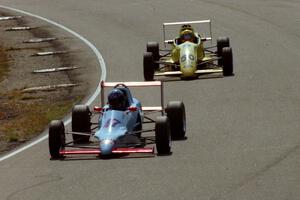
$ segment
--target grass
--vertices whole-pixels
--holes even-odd
[[[66,113],[70,112],[74,104],[81,98],[76,99],[60,101],[55,103],[51,102],[45,102],[45,100],[33,101],[35,98],[27,96],[23,93],[17,90],[11,92],[6,94],[0,94],[4,99],[5,105],[0,102],[0,113],[1,115],[0,120],[1,124],[0,131],[0,141],[9,143],[16,142],[23,142],[28,140],[42,132],[52,119],[60,119],[65,116]],[[24,97],[31,100],[24,101]]]
[[[9,102],[9,111],[14,115],[8,120],[2,120],[1,124],[0,131],[6,135],[5,139],[9,142],[22,141],[27,140],[31,138],[41,132],[50,121],[54,119],[59,119],[63,117],[66,113],[70,111],[73,105],[72,101],[68,101],[46,105],[43,103],[35,103],[31,104],[26,103],[22,103],[19,101],[13,101],[15,100]]]

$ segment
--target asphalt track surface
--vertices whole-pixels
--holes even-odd
[[[0,189],[1,199],[132,199],[207,199],[211,200],[226,199],[262,199],[266,200],[299,199],[300,193],[300,114],[300,71],[299,67],[300,25],[300,1],[296,0],[249,1],[243,0],[172,1],[168,0],[162,1],[121,0],[117,1],[39,0],[0,0],[1,4],[25,10],[53,20],[62,24],[81,34],[94,44],[101,51],[107,66],[107,80],[111,81],[142,80],[142,55],[147,41],[152,40],[162,41],[161,26],[163,22],[205,19],[213,19],[213,36],[229,36],[234,51],[235,77],[178,82],[174,81],[166,84],[166,100],[184,100],[187,112],[187,140],[173,142],[173,156],[133,159],[49,161],[47,141],[42,142],[27,150],[0,163]],[[146,91],[141,93],[146,97],[145,104],[151,104],[152,94]]]

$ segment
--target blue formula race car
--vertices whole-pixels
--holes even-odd
[[[95,154],[101,157],[110,157],[114,155],[126,155],[136,153],[154,155],[154,143],[158,155],[169,155],[171,152],[170,139],[185,139],[186,127],[185,108],[183,102],[177,101],[172,101],[168,103],[166,108],[164,108],[163,91],[163,83],[159,81],[154,81],[150,82],[101,82],[101,106],[95,107],[92,113],[87,105],[76,105],[72,111],[72,131],[65,131],[64,123],[60,120],[54,120],[50,123],[49,130],[49,151],[52,159],[59,159],[64,158],[68,155],[89,154]],[[142,107],[141,102],[132,96],[129,87],[148,87],[151,86],[160,86],[161,106],[153,107]],[[104,97],[106,87],[110,87],[114,88],[107,94],[107,105]],[[149,127],[145,130],[144,125]],[[154,132],[154,136],[149,135]],[[69,142],[65,141],[70,138]],[[148,135],[144,137],[144,133]],[[152,118],[155,114],[155,119]]]

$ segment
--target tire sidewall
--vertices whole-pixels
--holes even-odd
[[[158,155],[166,155],[170,154],[171,150],[171,146],[170,137],[171,139],[170,132],[170,127],[169,120],[167,116],[159,116],[156,121],[155,128],[155,137],[156,147]]]
[[[65,144],[65,128],[63,122],[60,120],[52,120],[49,126],[49,139],[48,137],[49,145],[49,152],[52,158],[57,158],[61,157],[59,151],[64,148]]]
[[[224,47],[222,50],[223,67],[223,75],[225,76],[229,76],[233,75],[233,62],[232,49],[229,47]]]
[[[75,105],[72,111],[72,131],[75,132],[91,132],[91,113],[88,106],[86,105]],[[84,136],[73,134],[72,136],[75,143],[85,143],[89,141],[90,136]]]
[[[230,42],[228,37],[219,37],[217,40],[217,55],[218,57],[222,57],[222,49],[225,47],[230,47]],[[222,59],[219,59],[218,61],[218,65],[221,66],[223,65],[223,63]]]
[[[147,45],[147,49],[146,47],[147,52],[151,52],[153,55],[153,61],[156,62],[154,61],[159,61],[160,57],[159,52],[159,43],[157,42],[148,42]],[[157,69],[159,68],[159,64],[158,63],[154,63],[154,68]]]
[[[170,122],[171,136],[172,140],[184,139],[185,138],[186,128],[186,122],[185,107],[182,101],[172,101],[168,103],[166,110],[166,112]]]

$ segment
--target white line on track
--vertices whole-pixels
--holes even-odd
[[[97,58],[101,68],[101,75],[100,82],[106,79],[106,66],[103,58],[101,54],[97,48],[90,42],[85,38],[79,34],[64,26],[58,23],[40,16],[21,10],[5,6],[0,5],[0,9],[1,8],[21,13],[47,22],[68,32],[78,38],[91,48],[95,54]],[[9,158],[43,141],[48,138],[48,134],[44,133],[41,137],[16,150],[8,154],[1,157],[0,158],[0,162]],[[96,90],[90,98],[89,98],[85,104],[90,105],[96,98],[99,95],[100,91],[99,83]],[[72,119],[69,118],[65,120],[64,121],[65,126],[66,125],[70,123]]]

